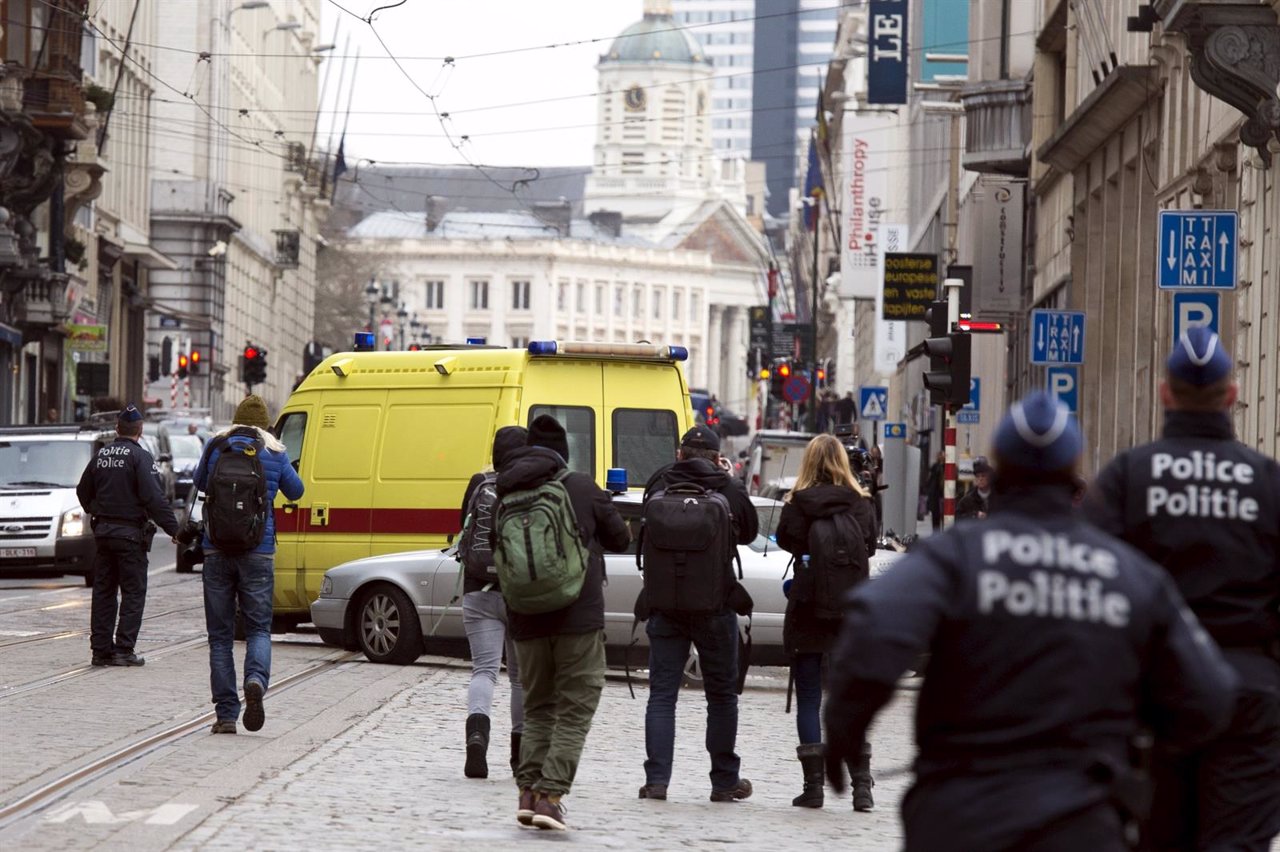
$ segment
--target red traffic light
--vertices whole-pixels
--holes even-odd
[[[777,372],[783,379],[788,378],[791,374],[791,369],[788,363],[784,363],[778,366]]]
[[[197,364],[200,362],[201,358],[200,354],[198,350],[193,350],[190,354],[190,360],[192,364]]]
[[[826,373],[825,369],[819,368],[817,371],[817,381],[821,382],[826,380]]]
[[[251,361],[257,359],[259,353],[256,347],[250,346],[246,346],[243,352],[244,358]]]
[[[188,357],[185,353],[180,353],[178,359],[178,366],[180,370],[185,370],[188,366]]]

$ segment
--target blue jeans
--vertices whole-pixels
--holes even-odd
[[[465,593],[462,608],[464,629],[470,648],[472,660],[472,674],[468,691],[468,715],[479,714],[490,716],[493,697],[504,649],[506,653],[508,674],[511,689],[510,712],[513,733],[521,733],[523,729],[523,693],[514,641],[510,638],[506,605],[500,592],[490,590]]]
[[[795,690],[797,711],[796,722],[800,745],[822,743],[822,733],[820,715],[823,688],[822,679],[823,653],[798,653],[793,656],[791,667]]]
[[[271,627],[273,587],[273,554],[251,553],[235,555],[207,551],[202,571],[205,611],[209,646],[212,695],[219,721],[237,721],[241,710],[233,651],[236,613],[238,603],[246,634],[245,683],[255,680],[266,690],[269,684],[271,657]]]
[[[675,709],[691,644],[697,649],[707,704],[706,747],[711,759],[710,777],[714,791],[730,790],[739,783],[740,760],[735,751],[738,711],[737,681],[738,623],[736,613],[728,611],[714,616],[685,616],[652,612],[646,626],[650,647],[649,695],[645,718],[645,735],[647,758],[644,765],[647,784],[667,786],[672,772],[675,731]]]

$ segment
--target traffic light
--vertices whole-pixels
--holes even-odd
[[[201,361],[201,356],[199,350],[191,350],[188,360],[188,371],[190,375],[198,375],[200,371]]]
[[[266,379],[267,363],[266,359],[267,351],[252,344],[246,344],[242,354],[242,379],[245,384],[252,385],[264,383]]]
[[[935,301],[925,314],[929,324],[931,337],[924,341],[924,349],[930,360],[929,370],[924,373],[923,379],[925,388],[930,391],[930,404],[959,407],[968,404],[971,367],[971,349],[972,339],[969,333],[949,331],[947,320],[947,301]]]
[[[148,356],[148,381],[154,383],[159,381],[161,377],[160,364],[160,357],[157,355]]]
[[[422,348],[420,344],[416,342],[412,342],[407,347],[407,351],[412,351],[414,352],[421,351]]]
[[[790,363],[784,361],[777,364],[772,372],[770,379],[771,383],[771,394],[782,399],[783,392],[783,388],[793,372]]]
[[[188,374],[189,361],[188,354],[179,352],[178,357],[178,363],[177,374],[178,378],[183,379],[187,378]]]
[[[718,425],[720,420],[719,415],[718,408],[715,404],[708,403],[704,409],[704,421],[707,426],[714,426]]]
[[[825,385],[827,376],[825,368],[819,366],[816,371],[816,378],[819,386]]]

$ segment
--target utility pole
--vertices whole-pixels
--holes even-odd
[[[821,221],[817,207],[820,203],[820,199],[814,197],[815,213],[815,226],[813,232],[813,249],[810,312],[811,312],[810,337],[810,357],[809,361],[810,375],[808,431],[816,434],[818,421],[817,410],[817,394],[818,333],[819,311],[818,307],[819,253]]]
[[[944,418],[944,444],[945,450],[943,512],[943,530],[954,527],[957,480],[956,423],[956,406],[947,403],[943,406]],[[944,281],[943,286],[947,302],[947,328],[950,333],[960,321],[960,292],[964,285],[963,280],[956,278],[949,278]]]

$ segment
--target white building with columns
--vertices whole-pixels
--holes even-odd
[[[470,336],[519,347],[534,339],[633,342],[643,339],[688,347],[687,379],[692,387],[707,388],[733,413],[754,415],[756,385],[748,375],[748,307],[767,303],[768,246],[745,217],[745,164],[715,158],[707,115],[712,70],[695,42],[673,20],[665,4],[646,0],[643,20],[622,31],[598,64],[600,120],[593,171],[585,188],[585,218],[574,218],[571,202],[527,206],[513,196],[510,213],[476,213],[463,211],[467,199],[431,198],[424,213],[379,212],[349,230],[343,249],[366,255],[392,305],[420,324],[420,342],[461,342]]]

